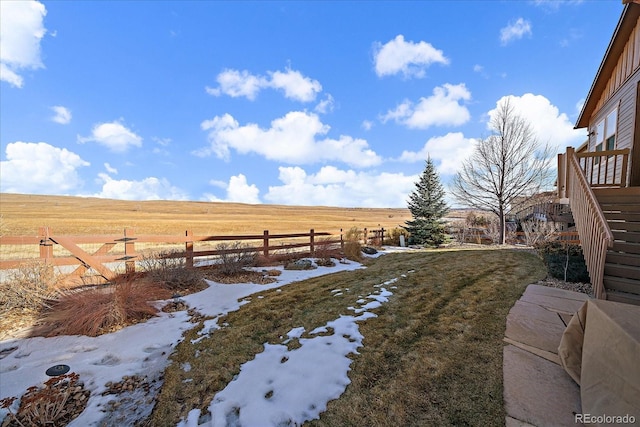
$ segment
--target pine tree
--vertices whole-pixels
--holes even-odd
[[[406,222],[404,227],[411,235],[411,240],[416,244],[424,244],[432,246],[438,246],[444,242],[444,228],[441,219],[448,213],[448,208],[444,198],[445,193],[438,174],[430,157],[426,160],[426,166],[418,182],[416,182],[416,189],[409,195],[408,208],[412,215],[413,219]]]

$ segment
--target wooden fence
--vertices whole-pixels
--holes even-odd
[[[113,270],[113,264],[124,266],[126,272],[133,272],[136,268],[136,261],[143,259],[139,251],[150,244],[180,245],[182,249],[165,252],[163,256],[173,258],[184,258],[187,267],[194,267],[195,258],[219,256],[225,254],[243,251],[253,251],[269,259],[273,254],[291,251],[298,251],[304,254],[314,255],[320,246],[337,245],[343,246],[342,232],[337,236],[328,232],[316,232],[312,229],[305,233],[271,234],[265,229],[262,234],[250,235],[215,236],[198,236],[187,230],[183,236],[167,235],[136,235],[133,229],[125,229],[122,235],[102,235],[66,236],[56,235],[49,227],[41,227],[37,236],[8,236],[0,237],[0,246],[6,247],[10,245],[28,246],[37,245],[40,260],[51,266],[77,266],[69,276],[81,277],[91,268],[108,281],[112,279],[118,274]],[[197,249],[194,244],[205,242],[238,242],[253,242],[254,246],[248,245],[242,248],[210,248]],[[15,268],[29,261],[33,261],[34,257],[26,258],[0,259],[0,270]],[[54,254],[54,248],[63,248],[66,253],[62,256]],[[87,249],[87,245],[93,245],[94,249]]]

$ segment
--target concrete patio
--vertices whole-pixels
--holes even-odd
[[[580,389],[560,364],[558,349],[562,335],[570,319],[589,297],[585,294],[537,285],[529,285],[508,314],[504,341],[506,342],[503,353],[504,397],[507,427],[526,426],[544,427],[581,426],[581,422],[576,424],[574,415],[581,412]]]

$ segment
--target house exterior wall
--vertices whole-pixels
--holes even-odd
[[[614,149],[623,149],[628,148],[632,150],[628,165],[627,178],[629,183],[638,173],[632,173],[634,165],[633,159],[638,157],[640,150],[640,135],[636,135],[638,115],[637,111],[639,96],[638,92],[640,79],[640,18],[639,18],[617,62],[616,66],[607,83],[606,88],[599,99],[595,113],[589,120],[589,134],[588,152],[596,151],[596,146],[599,142],[597,134],[597,126],[612,111],[617,108],[617,119],[615,145]],[[617,164],[615,173],[611,167],[608,174],[611,181],[613,172],[620,177],[621,166]],[[594,166],[592,179],[603,166],[602,161],[598,166]],[[639,168],[640,164],[634,167]]]

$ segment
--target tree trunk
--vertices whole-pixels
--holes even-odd
[[[503,206],[499,206],[499,242],[500,246],[505,244],[506,230],[506,218],[505,212]]]

